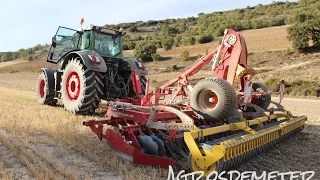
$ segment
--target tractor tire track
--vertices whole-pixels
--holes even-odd
[[[90,160],[79,152],[71,147],[63,143],[58,143],[47,135],[42,133],[28,134],[27,141],[23,140],[16,136],[0,129],[0,145],[3,144],[8,151],[13,153],[25,166],[31,173],[34,178],[39,179],[107,179],[120,180],[121,178],[118,172],[112,171],[107,167],[102,164],[99,164]],[[30,175],[24,179],[32,179]]]
[[[10,149],[9,150],[1,140],[0,143],[0,178],[3,179],[23,179],[21,180],[27,179],[31,179],[32,177],[28,169],[22,162],[22,161],[15,156]]]
[[[74,175],[64,169],[59,167],[54,163],[50,159],[50,157],[46,156],[42,153],[38,151],[36,147],[26,142],[12,134],[8,133],[0,128],[0,139],[7,148],[18,158],[22,161],[22,162],[29,170],[33,175],[34,178],[39,179],[75,179]]]
[[[55,166],[62,168],[74,175],[75,175],[75,179],[107,179],[105,178],[116,180],[121,179],[119,173],[111,170],[108,167],[98,163],[91,160],[85,156],[78,150],[69,145],[62,143],[57,142],[49,136],[43,133],[41,134],[28,134],[30,135],[28,139],[31,146],[35,147],[38,151],[42,152],[45,157],[50,157],[55,164]]]

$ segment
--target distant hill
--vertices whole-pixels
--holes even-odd
[[[105,26],[117,29],[121,27],[126,28],[129,32],[144,33],[157,32],[162,24],[167,24],[173,28],[174,34],[180,33],[179,34],[192,31],[195,29],[201,29],[207,32],[213,33],[217,36],[221,36],[221,28],[223,33],[224,28],[232,28],[238,31],[240,30],[253,29],[273,26],[284,25],[290,23],[290,17],[298,10],[302,7],[301,3],[293,2],[274,2],[274,3],[266,5],[259,4],[253,7],[248,6],[245,8],[238,9],[220,12],[214,12],[205,14],[200,12],[197,17],[191,17],[174,19],[158,20],[150,20],[145,22],[141,21],[115,24],[106,24]],[[193,30],[189,30],[184,27],[192,27]],[[193,34],[201,34],[201,31]],[[315,0],[312,1],[316,2]]]
[[[14,60],[19,59],[23,59],[29,61],[33,60],[38,59],[43,56],[47,54],[49,47],[49,45],[43,45],[37,44],[39,45],[25,49],[19,49],[18,51],[12,52],[0,52],[0,62],[5,62]]]
[[[320,6],[320,1],[314,0],[300,0],[297,2],[276,2],[266,5],[259,4],[253,7],[248,6],[244,8],[220,12],[204,13],[199,13],[197,17],[191,17],[174,19],[158,20],[150,20],[145,22],[141,21],[116,24],[108,24],[104,25],[112,28],[119,29],[120,27],[125,28],[128,33],[124,38],[124,49],[131,50],[129,49],[134,49],[136,44],[141,41],[147,41],[155,44],[159,47],[163,47],[164,41],[171,41],[175,47],[181,46],[206,43],[212,41],[216,37],[223,36],[224,29],[231,28],[237,31],[277,26],[288,25],[292,24],[294,15],[300,11],[306,11],[305,7],[315,6],[314,7]]]

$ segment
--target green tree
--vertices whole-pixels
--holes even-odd
[[[185,45],[185,46],[190,44],[189,39],[188,37],[183,37],[181,41],[182,44]]]
[[[194,45],[196,42],[196,38],[192,37],[184,37],[182,40],[182,44],[185,45]]]
[[[42,46],[39,44],[38,44],[32,48],[33,53],[34,52],[40,50]]]
[[[190,45],[194,45],[196,42],[196,38],[194,37],[189,37],[189,39]]]
[[[179,35],[175,37],[174,47],[175,45],[175,47],[179,47],[180,43],[181,44],[182,37],[183,36]]]
[[[153,44],[148,42],[142,41],[141,41],[136,44],[136,47],[134,51],[134,56],[139,59],[140,59],[144,62],[150,61],[154,60],[152,58],[152,54],[156,54],[157,46]]]
[[[214,34],[216,37],[221,36],[223,36],[225,29],[224,27],[219,26],[219,27],[215,29]]]
[[[317,16],[316,14],[311,11],[307,11],[303,12],[300,12],[294,16],[294,24],[288,28],[289,40],[292,41],[294,48],[300,51],[301,52],[305,51],[311,47],[319,47],[320,49],[320,15]],[[313,42],[311,43],[308,42]]]
[[[123,43],[123,49],[126,50],[131,50],[135,48],[136,44],[135,42],[131,41],[127,41]]]
[[[33,48],[29,48],[26,50],[28,55],[30,55],[34,54],[34,52]]]
[[[183,61],[188,61],[190,59],[190,55],[188,51],[183,51],[180,55],[180,60]]]
[[[138,30],[137,26],[134,25],[130,27],[127,29],[127,31],[132,32],[138,32]]]
[[[18,52],[14,52],[13,51],[12,56],[13,61],[14,59],[18,59],[19,57],[19,53]]]
[[[170,36],[169,25],[167,23],[163,23],[160,27],[160,35],[163,36]]]
[[[165,50],[169,50],[172,49],[174,41],[174,39],[172,38],[166,38],[168,39],[164,39],[161,44],[162,44],[162,46]]]
[[[186,27],[185,24],[181,23],[177,26],[177,31],[180,33],[184,33],[186,31]]]
[[[178,28],[171,26],[170,27],[168,23],[163,23],[162,25],[161,23],[160,30],[159,34],[162,36],[166,37],[173,36],[175,34],[179,33],[180,29],[178,26]]]
[[[197,40],[199,41],[197,42],[201,44],[211,42],[213,40],[213,36],[211,35],[202,35],[200,36],[199,36]]]
[[[11,61],[12,59],[12,52],[8,52],[4,53],[1,57],[1,61],[5,62],[6,61]]]
[[[28,55],[25,59],[28,61],[32,61],[33,60],[33,56],[32,55]]]
[[[20,49],[18,50],[19,56],[19,57],[23,57],[22,58],[27,56],[28,54],[26,50],[24,49]]]

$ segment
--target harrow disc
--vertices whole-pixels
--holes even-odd
[[[153,135],[149,136],[145,135],[141,135],[137,136],[137,139],[141,147],[142,147],[146,154],[155,155],[153,156],[158,156],[162,157],[165,156],[166,152],[163,141],[158,138],[157,136]]]

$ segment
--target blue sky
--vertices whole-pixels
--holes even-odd
[[[170,18],[180,18],[194,16],[201,12],[208,13],[216,11],[222,11],[249,6],[253,6],[259,4],[269,4],[274,0],[223,0],[157,0],[118,0],[114,1],[106,0],[53,0],[30,0],[26,1],[18,0],[1,0],[0,21],[1,25],[0,32],[0,52],[7,51],[15,51],[21,48],[26,48],[41,44],[50,43],[52,37],[60,25],[76,29],[80,28],[80,19],[82,16],[85,20],[85,25],[95,24],[96,25],[115,24],[123,22],[129,22],[153,20],[160,20]]]

